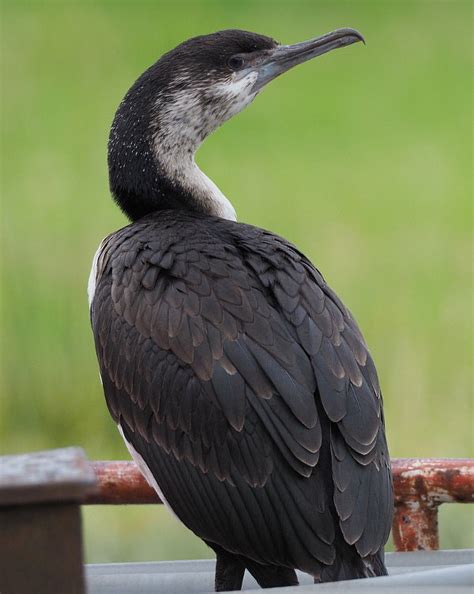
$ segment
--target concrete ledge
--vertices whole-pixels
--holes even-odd
[[[315,585],[309,576],[299,573],[300,587],[292,587],[271,589],[276,593],[342,593],[353,591],[364,592],[368,590],[384,594],[397,593],[451,592],[471,594],[474,581],[474,550],[445,551],[398,553],[388,553],[386,557],[390,575],[385,577]],[[85,570],[89,594],[155,594],[160,591],[170,594],[204,593],[213,592],[214,568],[214,560],[200,560],[196,561],[185,561],[88,565]],[[261,592],[253,578],[246,573],[243,589],[249,592]]]

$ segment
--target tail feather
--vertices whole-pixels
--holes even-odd
[[[320,573],[319,577],[315,578],[315,582],[326,582],[365,578],[387,575],[387,570],[384,561],[384,555],[383,550],[375,554],[362,558],[356,553],[350,556],[345,555],[336,557],[335,562],[330,566],[325,566]]]

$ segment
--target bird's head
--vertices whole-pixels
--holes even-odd
[[[353,29],[340,29],[317,38],[292,45],[282,45],[269,37],[241,30],[227,30],[187,40],[163,56],[138,79],[125,96],[117,111],[109,139],[109,172],[112,193],[123,210],[133,220],[153,211],[165,208],[185,208],[231,218],[236,218],[232,206],[213,183],[200,171],[194,161],[194,154],[204,139],[223,123],[246,107],[268,83],[292,67],[337,48],[363,41],[362,35]]]

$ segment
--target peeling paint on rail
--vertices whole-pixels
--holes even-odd
[[[392,528],[393,540],[397,551],[430,550],[439,549],[438,512],[439,505],[445,503],[474,503],[474,460],[466,459],[399,459],[392,461],[392,466],[395,496],[395,510]]]

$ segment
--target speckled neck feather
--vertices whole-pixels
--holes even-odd
[[[212,70],[205,77],[195,66],[192,60],[195,53],[184,48],[176,61],[176,50],[164,56],[141,76],[128,92],[118,109],[110,133],[108,158],[111,190],[115,200],[129,218],[133,221],[158,210],[179,208],[235,220],[237,215],[230,202],[219,189],[199,168],[195,162],[194,156],[201,142],[218,127],[249,104],[257,94],[252,90],[256,77],[255,72],[238,79],[232,72]],[[202,41],[198,49],[202,53]]]
[[[244,108],[255,96],[250,90],[255,79],[253,74],[238,82],[230,81],[226,84],[195,84],[185,76],[179,78],[174,82],[175,90],[171,94],[171,101],[166,93],[160,94],[155,102],[154,115],[152,122],[152,145],[155,158],[159,168],[173,184],[182,188],[192,199],[199,211],[231,220],[236,220],[236,213],[231,203],[214,183],[200,170],[195,161],[194,156],[201,143],[219,126]]]

